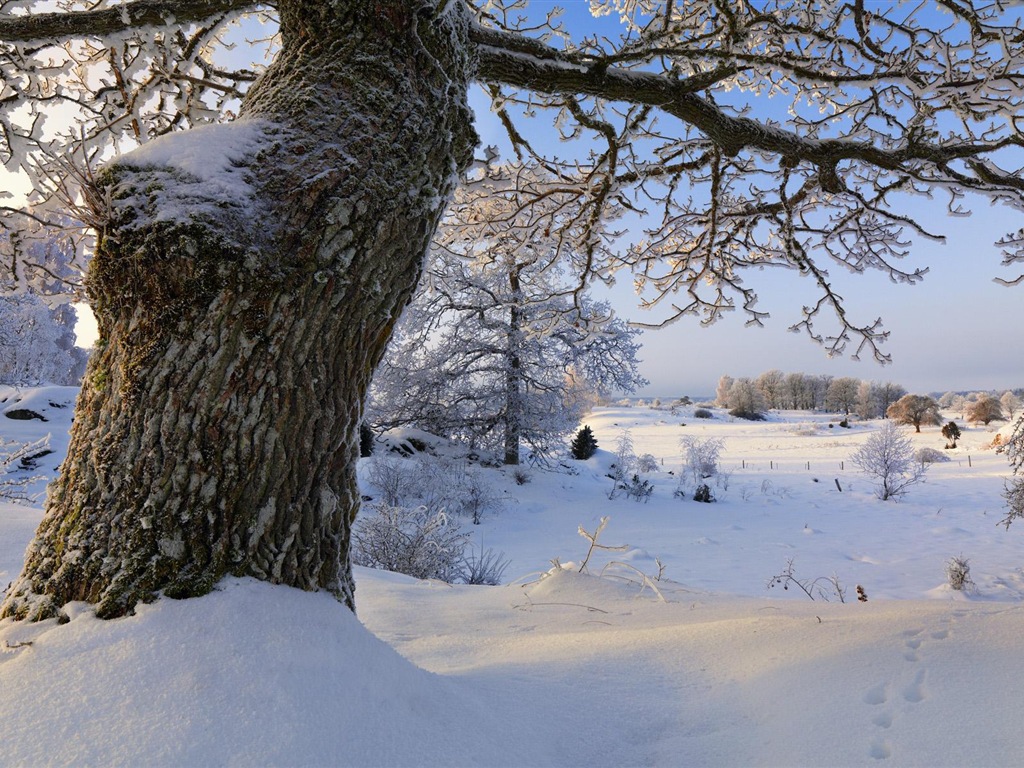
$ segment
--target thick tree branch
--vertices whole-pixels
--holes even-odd
[[[0,17],[0,42],[13,43],[26,43],[85,36],[114,34],[138,27],[150,25],[178,24],[201,21],[228,12],[255,8],[266,4],[249,0],[136,0],[120,7],[69,13],[61,12]]]
[[[697,129],[718,145],[726,156],[734,156],[744,149],[767,151],[787,158],[787,163],[810,162],[819,168],[819,184],[825,191],[835,193],[845,189],[835,170],[841,161],[860,161],[885,170],[900,170],[919,162],[937,166],[952,161],[976,158],[1009,146],[1024,146],[1019,136],[1008,137],[996,142],[952,142],[944,144],[919,141],[908,135],[899,146],[887,148],[865,140],[811,138],[748,118],[730,116],[698,93],[738,73],[736,68],[724,66],[682,79],[647,72],[609,67],[598,61],[588,65],[578,58],[566,56],[536,40],[525,46],[521,36],[476,26],[470,36],[478,46],[480,79],[549,94],[582,94],[611,100],[656,107]],[[1020,192],[1020,180],[989,166],[971,165],[986,184]]]

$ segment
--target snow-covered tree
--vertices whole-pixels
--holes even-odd
[[[852,377],[840,377],[831,380],[826,388],[825,405],[826,410],[850,414],[855,409],[860,381]]]
[[[523,441],[536,452],[547,453],[555,442],[576,428],[597,395],[604,397],[614,391],[632,392],[647,382],[638,374],[639,333],[611,315],[608,305],[574,292],[557,261],[557,248],[532,221],[538,210],[522,221],[517,218],[533,185],[554,183],[537,169],[489,168],[484,178],[461,189],[442,226],[421,289],[403,317],[371,389],[370,419],[381,428],[411,423],[433,433],[468,441],[472,446],[501,451],[506,464],[518,464]],[[547,203],[571,214],[571,204],[552,194]]]
[[[913,445],[894,420],[887,420],[879,430],[871,435],[865,443],[851,458],[852,463],[876,482],[876,495],[881,500],[902,497],[910,486],[922,481],[926,473],[926,464],[915,459]]]
[[[855,411],[861,419],[874,419],[881,415],[882,411],[879,406],[876,389],[875,385],[867,381],[861,381],[858,386],[855,407]]]
[[[753,420],[762,420],[767,409],[767,404],[761,391],[751,379],[742,377],[732,382],[728,392],[726,407],[731,415],[741,418]]]
[[[901,398],[887,409],[885,416],[898,424],[914,425],[916,432],[920,432],[921,425],[939,425],[941,421],[938,404],[933,398],[921,395],[908,394]]]
[[[24,280],[23,290],[15,291],[18,275],[0,270],[0,383],[32,386],[42,384],[74,385],[80,382],[89,353],[76,346],[75,326],[78,314],[69,301],[78,294],[80,277],[72,265],[76,249],[69,238],[46,232],[37,222],[30,220],[25,229],[12,236],[0,237],[0,259],[9,262],[17,251],[24,257],[23,272],[32,275],[32,281]]]
[[[755,384],[761,392],[768,407],[775,409],[784,407],[785,382],[786,378],[784,373],[777,369],[773,369],[760,374],[756,379]]]
[[[67,304],[52,308],[36,295],[28,293],[0,295],[0,383],[19,386],[37,386],[43,384],[74,385],[79,381],[84,370],[87,352],[75,346],[74,332],[75,310]]]
[[[973,423],[980,422],[986,425],[995,420],[1004,420],[1005,418],[1000,401],[988,394],[982,394],[975,400],[967,404],[965,414],[966,420]]]
[[[1024,57],[1016,10],[1003,4],[944,3],[942,13],[896,4],[835,3],[592,2],[602,27],[573,28],[513,0],[477,4],[469,0],[142,0],[0,1],[0,162],[31,179],[39,209],[73,206],[96,235],[87,284],[101,337],[78,402],[70,453],[26,561],[3,606],[4,615],[54,617],[68,600],[93,600],[104,617],[126,613],[141,598],[203,594],[228,572],[331,593],[351,605],[350,533],[360,500],[355,478],[359,423],[370,378],[418,278],[430,239],[477,140],[467,99],[471,82],[483,84],[514,153],[542,162],[579,203],[580,217],[537,222],[559,246],[577,255],[580,280],[630,267],[649,304],[663,302],[668,320],[695,314],[709,323],[733,308],[762,323],[755,285],[739,277],[776,264],[802,274],[821,291],[794,325],[836,354],[846,348],[883,358],[881,322],[858,319],[835,287],[829,265],[880,270],[896,282],[917,282],[923,270],[901,265],[909,234],[933,235],[900,208],[909,196],[945,194],[957,213],[967,191],[1022,209],[1016,125],[1024,98],[1015,82]],[[605,212],[621,205],[649,214],[632,245],[607,228]],[[1024,261],[1024,230],[1002,239],[1007,265]],[[0,225],[18,231],[21,221],[13,206],[0,210]],[[568,143],[557,146],[536,134],[552,122]],[[243,15],[264,29],[236,29]]]
[[[722,375],[719,379],[716,388],[716,395],[715,402],[719,407],[728,408],[729,404],[730,391],[735,381],[734,378],[728,375]]]
[[[1008,390],[1002,394],[999,400],[1001,406],[1008,419],[1012,419],[1021,406],[1021,401],[1012,391]]]
[[[891,405],[907,394],[907,390],[901,385],[891,382],[873,382],[872,387],[878,410],[880,415],[885,415]]]

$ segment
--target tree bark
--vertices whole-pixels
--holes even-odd
[[[505,464],[514,466],[520,464],[520,447],[522,434],[523,410],[523,376],[521,355],[522,343],[522,303],[523,299],[520,276],[525,265],[513,264],[509,272],[509,280],[512,300],[509,308],[509,324],[507,336],[505,391],[506,398],[504,420],[504,432]]]
[[[204,594],[225,574],[245,575],[309,590],[327,589],[352,608],[354,588],[349,563],[350,530],[360,502],[355,473],[362,406],[367,387],[396,321],[415,285],[430,238],[461,170],[469,163],[476,139],[465,97],[472,71],[463,4],[451,3],[437,16],[436,5],[410,0],[279,0],[284,48],[245,100],[243,120],[265,126],[265,138],[239,168],[251,187],[251,206],[198,205],[171,221],[161,187],[168,170],[118,164],[102,175],[98,199],[113,199],[87,281],[102,335],[78,402],[70,449],[20,577],[9,590],[1,615],[35,619],[57,616],[69,600],[94,601],[101,617],[122,616],[140,600]],[[217,203],[215,191],[187,178],[188,195]]]

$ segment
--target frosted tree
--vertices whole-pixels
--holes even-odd
[[[733,381],[728,391],[727,406],[730,414],[739,418],[754,420],[760,420],[764,418],[764,413],[767,409],[767,403],[764,396],[754,381],[746,377],[742,377]]]
[[[856,409],[860,380],[852,377],[840,377],[831,380],[827,387],[825,398],[825,408],[830,411],[841,412],[848,415]]]
[[[81,379],[88,353],[76,346],[75,326],[78,314],[69,301],[80,294],[80,275],[72,264],[77,256],[73,240],[56,232],[48,231],[30,217],[20,232],[0,234],[0,260],[10,264],[17,252],[24,257],[20,264],[23,277],[31,275],[33,280],[24,279],[22,289],[14,292],[19,276],[12,270],[0,270],[0,383],[31,386],[43,384],[74,385]]]
[[[898,424],[914,425],[915,432],[919,432],[922,424],[932,426],[941,424],[938,403],[931,397],[920,395],[908,394],[901,398],[887,409],[885,416]]]
[[[999,400],[1001,406],[1008,419],[1012,419],[1021,406],[1021,401],[1014,392],[1008,390],[1002,394]]]
[[[891,405],[907,394],[907,390],[901,385],[891,382],[873,382],[871,386],[877,405],[879,413],[884,415]]]
[[[913,446],[910,440],[902,431],[895,421],[887,420],[879,430],[871,435],[865,443],[851,458],[852,463],[876,482],[876,495],[881,501],[903,496],[909,487],[922,481],[926,473],[926,464],[915,459]]]
[[[85,351],[76,347],[73,326],[75,315],[73,308],[67,305],[52,308],[36,295],[28,293],[0,295],[0,383],[18,386],[37,386],[43,384],[73,385],[81,378],[87,355]]]
[[[140,599],[203,594],[228,572],[330,593],[354,605],[348,549],[359,500],[355,479],[359,424],[370,379],[419,276],[430,239],[477,142],[468,101],[470,83],[482,84],[516,154],[543,163],[578,202],[579,218],[551,219],[549,236],[575,253],[579,284],[629,268],[648,305],[662,308],[665,322],[692,315],[708,323],[735,309],[756,325],[765,319],[753,280],[764,267],[792,268],[820,291],[792,323],[830,351],[884,357],[882,321],[847,309],[828,270],[879,270],[895,282],[916,283],[924,270],[901,263],[911,237],[940,237],[901,208],[910,196],[942,197],[960,215],[967,194],[980,194],[1018,211],[1024,204],[1017,158],[1024,39],[1016,11],[999,3],[916,5],[845,3],[593,0],[602,27],[575,28],[515,0],[278,0],[271,5],[242,0],[0,0],[0,163],[31,182],[38,218],[73,207],[95,241],[86,286],[102,335],[78,403],[70,452],[20,577],[6,594],[4,616],[55,617],[68,600],[91,600],[103,618],[124,614]],[[632,245],[609,230],[605,213],[620,206],[645,214]],[[1023,229],[1001,239],[1007,266],[1024,261]],[[0,226],[19,231],[22,206],[7,200]],[[551,126],[567,143],[555,148],[539,134]],[[14,258],[16,280],[29,280],[20,251]]]
[[[370,419],[383,428],[412,423],[434,433],[468,441],[472,446],[500,450],[506,464],[518,464],[523,441],[539,454],[549,452],[553,442],[575,429],[595,399],[616,391],[631,392],[647,383],[638,373],[639,333],[611,315],[607,304],[591,301],[584,292],[575,292],[560,266],[558,248],[535,223],[542,206],[526,207],[531,215],[520,221],[524,196],[537,193],[536,186],[553,189],[546,202],[553,216],[571,210],[572,202],[560,199],[554,179],[544,178],[539,169],[518,167],[489,168],[484,176],[461,189],[440,229],[422,286],[402,320],[371,388]]]
[[[767,405],[770,408],[784,408],[785,374],[781,371],[777,369],[772,369],[759,375],[755,381],[756,385],[763,395]]]
[[[879,406],[875,387],[871,382],[861,381],[858,386],[855,407],[855,411],[861,419],[873,419],[878,417],[882,412]]]
[[[966,405],[965,413],[966,421],[974,423],[980,422],[986,425],[995,420],[1004,420],[1005,418],[1000,400],[988,394],[982,394],[975,400]]]
[[[718,406],[725,408],[730,407],[729,404],[730,391],[735,381],[734,378],[728,375],[722,375],[718,381],[716,388],[716,397],[715,401]]]

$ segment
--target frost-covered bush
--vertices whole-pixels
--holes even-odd
[[[496,553],[493,549],[489,548],[481,551],[479,555],[471,553],[463,558],[462,567],[461,582],[472,585],[486,585],[493,586],[501,584],[501,580],[509,564],[508,559],[504,557],[504,553]]]
[[[851,462],[876,481],[876,496],[882,500],[901,497],[911,485],[921,482],[925,477],[927,465],[916,460],[911,442],[894,421],[886,421],[880,430],[870,436],[867,441],[851,458]]]
[[[613,499],[617,496],[619,491],[624,489],[631,475],[633,474],[637,459],[634,450],[634,445],[629,430],[624,430],[616,440],[616,449],[613,461],[610,466],[608,475],[614,482],[608,498]]]
[[[629,482],[623,484],[622,489],[625,493],[626,497],[638,501],[648,501],[653,492],[653,487],[651,483],[637,474],[634,474]]]
[[[724,444],[721,439],[713,438],[700,438],[693,436],[686,436],[680,439],[680,448],[682,455],[682,473],[691,476],[694,485],[698,485],[702,481],[715,476],[719,470],[719,460]]]
[[[642,473],[646,473],[658,471],[660,467],[658,460],[651,453],[646,453],[637,457],[636,466],[638,472]]]
[[[706,503],[710,503],[716,500],[715,499],[710,488],[706,483],[699,484],[694,492],[693,499],[695,501]]]
[[[380,503],[391,506],[409,507],[422,506],[431,514],[442,512],[469,517],[474,524],[479,524],[484,516],[501,508],[503,499],[486,477],[468,469],[465,462],[450,458],[422,454],[408,460],[392,456],[376,456],[370,464],[366,477],[380,495]]]
[[[948,456],[940,451],[929,447],[922,447],[915,452],[914,457],[917,462],[924,464],[946,462],[951,461]]]
[[[391,507],[406,505],[415,495],[417,479],[411,469],[409,463],[395,456],[388,455],[375,457],[369,464],[367,475],[368,479],[380,495],[380,503]]]
[[[462,580],[464,555],[468,539],[451,517],[443,512],[432,513],[424,507],[403,507],[379,504],[373,513],[361,517],[353,527],[353,562],[357,565],[396,572],[422,579],[436,579],[451,583]]]
[[[970,567],[968,559],[961,555],[952,558],[946,563],[945,570],[949,585],[953,590],[967,592],[972,592],[977,588],[970,574]]]

